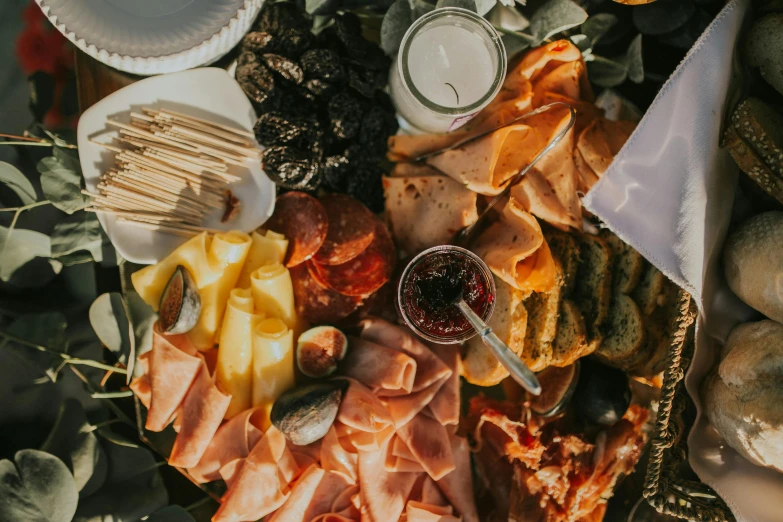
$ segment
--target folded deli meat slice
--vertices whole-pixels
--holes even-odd
[[[218,429],[228,408],[231,396],[223,393],[218,389],[210,375],[206,364],[202,359],[200,368],[180,406],[179,417],[179,432],[175,440],[169,459],[169,465],[177,467],[192,467],[198,464]]]
[[[437,421],[422,414],[419,414],[397,431],[398,436],[407,446],[410,452],[434,480],[439,480],[454,470],[455,465],[448,433],[445,427]]]
[[[406,501],[419,475],[415,473],[397,472],[387,472],[385,468],[385,458],[388,442],[379,451],[367,452],[361,450],[358,454],[362,521],[371,522],[388,522],[397,521],[404,510]]]
[[[534,216],[523,210],[512,197],[503,209],[500,221],[490,226],[479,238],[474,250],[486,263],[496,276],[515,288],[524,291],[547,292],[555,285],[555,269],[551,254],[545,242],[540,226]]]
[[[455,425],[459,423],[460,407],[460,359],[459,352],[455,346],[432,343],[428,347],[451,369],[451,374],[440,387],[428,406],[429,411],[434,418],[444,425]]]
[[[473,478],[471,466],[471,453],[467,439],[450,433],[451,451],[455,467],[454,471],[446,475],[437,481],[438,488],[463,518],[464,522],[478,522],[479,518],[473,492]]]
[[[259,416],[264,415],[259,408],[246,410],[235,416],[220,427],[208,446],[203,456],[196,466],[188,469],[190,476],[199,483],[221,479],[221,468],[230,462],[247,457],[250,452],[262,436]]]
[[[435,173],[436,175],[406,177],[383,177],[386,215],[398,248],[410,254],[414,254],[431,247],[448,243],[457,231],[477,221],[477,194],[455,179]]]
[[[349,437],[340,438],[334,426],[332,426],[324,437],[320,442],[320,464],[324,469],[344,476],[349,483],[356,484],[358,476],[358,454]]]
[[[341,424],[350,429],[345,431],[350,435],[361,432],[374,434],[384,432],[393,427],[393,421],[387,410],[378,397],[373,394],[370,389],[357,381],[351,380],[348,388],[345,392],[338,412],[337,419]]]
[[[518,173],[521,168],[528,163],[545,144],[541,139],[541,135],[533,128],[527,125],[516,124],[504,127],[486,136],[468,143],[453,150],[449,150],[427,159],[428,163],[470,189],[481,194],[494,195],[499,193],[503,190],[505,182]]]
[[[270,427],[245,460],[233,483],[222,499],[220,507],[213,518],[213,522],[251,521],[259,519],[275,511],[284,503],[291,493],[286,474],[280,472],[281,464],[294,459],[286,445],[286,439],[276,428]]]
[[[305,470],[292,486],[291,493],[283,505],[270,517],[269,522],[310,522],[319,516],[330,513],[335,500],[350,486],[341,475],[327,471],[314,465]]]
[[[410,421],[418,414],[428,406],[448,379],[449,375],[445,375],[444,377],[420,391],[405,395],[387,397],[382,399],[386,406],[393,420],[395,425],[398,429]]]
[[[388,347],[359,338],[349,337],[349,349],[347,355],[342,363],[342,369],[344,374],[357,380],[382,395],[384,391],[409,393],[413,388],[417,367],[416,361],[404,353]]]
[[[178,342],[176,346],[172,341],[185,340],[184,336],[166,336],[161,334],[156,323],[153,333],[153,345],[149,361],[150,403],[145,428],[151,431],[161,431],[169,424],[183,400],[201,367],[203,361],[197,354],[196,350],[188,342]]]

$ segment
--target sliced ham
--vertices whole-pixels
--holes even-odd
[[[455,149],[446,151],[427,159],[427,163],[446,174],[472,191],[487,195],[495,195],[503,190],[505,182],[519,172],[535,155],[543,146],[540,135],[530,126],[523,124],[513,124],[497,130],[488,135],[465,144]]]
[[[455,468],[452,472],[447,474],[436,483],[443,494],[454,507],[465,522],[479,522],[478,514],[473,492],[473,484],[470,447],[466,438],[451,434],[449,437]]]
[[[395,435],[388,444],[384,468],[388,472],[414,472],[423,474],[427,472],[410,452],[405,444]]]
[[[406,520],[409,522],[456,522],[462,519],[453,515],[453,510],[451,506],[440,506],[414,501],[409,501],[406,506]]]
[[[574,62],[582,59],[580,50],[568,40],[559,40],[534,49],[527,53],[517,66],[508,74],[505,83],[512,81],[519,81],[514,78],[521,77],[529,80],[537,78],[547,67],[551,69],[553,64],[556,67],[566,62]]]
[[[321,465],[325,470],[340,474],[345,477],[350,484],[356,484],[358,476],[358,453],[350,441],[350,436],[340,438],[334,426],[332,426],[321,441],[320,452],[320,461]]]
[[[419,414],[397,431],[399,438],[408,448],[410,452],[434,480],[440,479],[455,469],[455,464],[449,439],[449,435],[444,426],[435,420],[424,415]]]
[[[226,464],[236,459],[245,458],[262,436],[262,431],[258,428],[260,420],[255,419],[264,413],[257,408],[247,410],[237,415],[221,426],[213,437],[201,459],[195,467],[189,468],[188,472],[193,479],[201,483],[220,479],[220,469]]]
[[[353,378],[377,392],[382,393],[386,391],[408,393],[412,390],[417,370],[416,361],[404,353],[394,349],[359,338],[349,337],[349,348],[348,353],[342,363],[343,373],[347,376]]]
[[[255,521],[277,510],[290,495],[289,483],[281,476],[279,465],[280,461],[292,458],[286,446],[286,439],[276,428],[270,427],[245,460],[233,483],[224,496],[220,507],[213,518],[213,522],[248,522]]]
[[[407,177],[383,177],[383,184],[385,199],[386,216],[397,247],[409,254],[414,254],[431,247],[449,242],[456,232],[477,221],[477,194],[454,179],[436,172],[435,175]],[[397,172],[403,169],[395,168]]]
[[[434,418],[444,425],[455,425],[459,423],[460,407],[460,385],[459,376],[461,372],[459,367],[460,363],[460,358],[458,349],[454,346],[431,343],[427,345],[452,371],[451,375],[447,378],[443,384],[429,403],[428,408]]]
[[[344,477],[338,474],[330,472],[313,465],[303,472],[301,476],[292,487],[291,494],[282,507],[278,509],[268,522],[309,522],[320,516],[331,513],[334,502],[349,486]]]
[[[577,149],[585,163],[599,178],[603,175],[616,154],[618,153],[632,133],[636,125],[633,121],[613,121],[603,118],[597,118],[580,134],[577,143]]]
[[[533,255],[545,244],[542,231],[535,217],[522,209],[516,200],[512,198],[504,207],[500,221],[490,226],[478,239],[474,249],[477,254],[482,257],[488,266],[497,277],[519,290],[545,292],[551,290],[555,282],[554,264],[550,266],[542,260],[540,265]],[[547,248],[543,253],[543,257],[552,257]]]
[[[374,395],[368,388],[357,381],[350,379],[350,385],[344,394],[337,417],[338,424],[334,425],[339,437],[346,436],[350,438],[351,444],[359,450],[376,451],[389,439],[394,432],[394,426],[393,421],[388,411],[379,398]]]
[[[547,93],[553,93],[575,99],[582,99],[582,77],[586,75],[586,68],[584,63],[580,60],[571,62],[562,63],[539,77],[533,82],[533,105],[537,107],[543,105],[545,97]]]
[[[203,456],[210,442],[215,435],[229,406],[231,396],[223,393],[218,389],[210,375],[205,362],[200,360],[201,366],[180,407],[179,417],[180,421],[180,428],[169,457],[170,466],[189,468],[197,465]]]
[[[384,398],[384,402],[393,420],[395,425],[398,429],[413,419],[416,415],[427,407],[450,377],[450,373],[445,375],[439,380],[432,383],[422,390],[405,395]]]
[[[189,343],[179,342],[175,345],[171,339],[178,342],[185,336],[176,336],[168,338],[160,333],[156,324],[153,333],[153,346],[149,361],[150,403],[145,426],[149,431],[162,431],[170,422],[186,395],[201,367],[202,361],[191,348]]]
[[[152,352],[148,351],[141,355],[137,359],[137,364],[141,371],[141,375],[132,380],[129,387],[147,409],[149,409],[151,401],[151,383],[149,373],[149,359]]]
[[[238,458],[228,462],[221,467],[218,472],[222,480],[224,480],[228,489],[232,488],[235,481],[246,459],[244,458]]]
[[[406,501],[419,475],[415,473],[404,473],[386,472],[385,467],[385,455],[388,447],[384,446],[381,451],[367,452],[359,451],[359,471],[361,506],[361,517],[363,522],[396,522],[403,512]]]
[[[368,318],[361,322],[361,338],[393,349],[404,353],[414,359],[416,363],[416,368],[414,381],[410,391],[414,392],[422,390],[431,385],[450,375],[452,370],[442,361],[422,342],[408,329],[400,327],[382,319],[376,318]]]

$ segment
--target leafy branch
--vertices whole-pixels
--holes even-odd
[[[0,133],[0,138],[10,139],[15,141],[0,141],[0,146],[4,145],[27,146],[57,147],[69,149],[78,149],[76,145],[70,144],[60,137],[41,127],[42,131],[51,139],[47,140],[39,137],[32,136],[26,133],[22,136],[10,134]]]

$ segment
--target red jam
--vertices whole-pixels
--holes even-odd
[[[405,279],[402,295],[404,308],[411,323],[425,334],[441,339],[456,339],[473,330],[456,305],[461,295],[468,305],[481,317],[486,319],[487,312],[491,309],[495,297],[487,280],[488,275],[477,262],[464,253],[453,251],[438,251],[427,254],[413,266]]]

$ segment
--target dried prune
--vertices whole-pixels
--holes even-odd
[[[349,177],[353,170],[349,159],[344,155],[335,155],[326,158],[322,166],[323,183],[330,190],[338,192],[344,192],[347,190]]]
[[[275,83],[271,72],[264,65],[257,62],[251,62],[238,67],[236,73],[236,78],[238,82],[252,102],[259,104],[268,104],[275,94]]]
[[[359,130],[363,113],[363,105],[354,97],[346,92],[341,92],[333,97],[330,101],[327,109],[332,133],[339,138],[344,139],[351,139],[355,137]]]
[[[302,86],[306,92],[305,96],[313,100],[317,98],[327,98],[333,96],[339,88],[336,85],[320,79],[311,79],[304,82]]]
[[[318,122],[312,118],[292,117],[279,112],[269,112],[260,117],[254,128],[257,141],[264,146],[279,145],[292,145],[303,148],[311,147],[318,138]]]
[[[248,64],[258,62],[258,59],[254,52],[248,51],[244,51],[239,54],[237,60],[237,64],[238,68]]]
[[[348,68],[349,86],[366,98],[373,98],[377,90],[384,88],[387,80],[387,72],[370,70],[362,67],[352,66]]]
[[[281,186],[292,189],[303,189],[316,190],[320,183],[319,168],[312,154],[304,150],[288,146],[273,146],[264,150],[262,158],[262,167],[267,175]]]
[[[397,132],[398,128],[398,124],[394,114],[375,104],[367,111],[362,120],[358,139],[361,144],[365,145],[367,152],[376,155],[381,156],[386,152],[388,138]]]
[[[265,32],[254,31],[246,34],[242,41],[242,47],[243,51],[249,51],[255,53],[260,53],[267,52],[273,47],[269,44],[273,41],[273,35]]]
[[[263,54],[261,58],[268,68],[287,80],[298,85],[302,82],[304,75],[302,69],[290,59],[280,55],[268,53],[267,54]]]
[[[345,72],[339,56],[336,52],[329,49],[311,49],[302,54],[299,61],[307,79],[316,79],[325,80],[334,83],[339,83],[343,81],[345,77]]]
[[[286,30],[295,29],[305,29],[309,30],[310,23],[297,6],[291,2],[267,2],[259,15],[255,26],[255,30],[269,33],[276,36]]]
[[[384,196],[382,184],[382,178],[383,170],[376,164],[368,163],[364,163],[354,170],[353,174],[349,177],[346,191],[348,195],[360,201],[372,211],[378,213],[382,212],[384,208]]]

